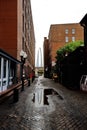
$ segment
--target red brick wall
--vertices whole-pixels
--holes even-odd
[[[4,50],[8,53],[15,57],[16,59],[17,54],[17,50],[16,52],[17,48],[17,1],[15,0],[0,0],[0,48]]]
[[[46,68],[47,67],[49,63],[49,58],[48,60],[49,56],[49,42],[47,38],[45,36],[44,41],[44,67]]]
[[[52,25],[50,26],[49,35],[49,41],[51,48],[50,47],[51,53],[51,60],[54,61],[55,61],[56,52],[58,49],[66,44],[69,44],[65,42],[65,37],[68,36],[69,40],[70,43],[72,40],[73,35],[75,38],[75,40],[84,40],[84,33],[83,29],[80,25],[79,23],[75,23],[73,24],[60,24]],[[68,29],[69,30],[68,34],[65,34],[65,29]],[[75,31],[75,34],[72,34],[72,30],[74,27]]]

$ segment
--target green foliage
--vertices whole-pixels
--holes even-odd
[[[74,41],[76,42],[71,42],[62,47],[58,50],[57,49],[57,54],[56,59],[60,61],[61,60],[66,56],[67,53],[67,55],[72,52],[77,48],[80,46],[84,46],[84,43],[81,41]]]

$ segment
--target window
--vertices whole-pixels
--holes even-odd
[[[23,21],[22,26],[23,33],[24,33],[24,29],[25,31],[24,26],[24,15],[22,15],[22,23]]]
[[[68,34],[69,30],[67,29],[65,29],[65,34]]]
[[[22,7],[24,11],[24,0],[22,2]]]
[[[1,56],[0,59],[0,93],[2,91],[1,80]]]
[[[73,27],[72,32],[72,34],[75,34],[75,29]]]
[[[7,77],[6,76],[6,61],[7,63],[6,59],[4,59],[4,63],[3,70],[3,78]]]
[[[0,68],[0,92],[6,90],[7,89],[8,81],[8,60],[2,57],[0,57],[0,65],[1,63]]]
[[[6,90],[7,89],[8,81],[8,60],[3,58],[3,69],[2,67],[3,71],[2,77],[3,76],[2,82],[3,90]]]
[[[66,43],[69,42],[69,39],[66,35],[65,40]]]
[[[22,48],[24,51],[24,37],[22,37]]]
[[[1,56],[0,58],[0,79],[1,77]]]
[[[74,42],[75,41],[75,37],[72,37],[72,41]]]
[[[9,72],[9,85],[12,85],[13,80],[12,82],[14,76],[14,72],[13,68],[14,64],[11,62],[9,62],[10,71]]]

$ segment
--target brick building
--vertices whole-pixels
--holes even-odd
[[[84,34],[83,31],[84,31],[82,27],[81,27],[79,23],[72,23],[68,24],[55,24],[50,26],[50,28],[48,36],[48,41],[46,37],[44,40],[44,53],[45,51],[44,56],[45,57],[47,58],[44,58],[44,67],[46,66],[50,66],[46,64],[49,64],[47,63],[45,62],[47,61],[49,62],[48,57],[50,57],[50,63],[49,63],[52,67],[53,66],[55,65],[56,58],[55,60],[56,52],[58,49],[66,44],[67,44],[72,41],[82,40],[83,42],[84,38]],[[49,42],[49,46],[48,44]]]
[[[51,63],[50,59],[51,61],[50,57],[49,53],[50,54],[49,41],[50,40],[45,37],[44,38],[44,42],[43,47],[44,52],[43,50],[44,54],[44,77],[49,77],[48,73],[49,73],[51,65],[50,63]]]
[[[0,0],[0,49],[1,49],[7,53],[9,54],[16,59],[20,61],[21,60],[20,55],[21,50],[22,50],[27,53],[27,57],[26,62],[24,66],[24,70],[26,71],[27,77],[30,74],[35,67],[35,38],[34,31],[33,20],[32,15],[31,4],[30,0]],[[18,65],[17,75],[15,76],[19,77],[20,75],[20,65]],[[12,76],[14,76],[13,74]]]
[[[48,37],[50,45],[50,50],[51,60],[53,64],[55,61],[56,52],[59,48],[72,41],[83,40],[84,36],[83,32],[83,28],[81,27],[79,23],[72,23],[68,24],[59,24],[51,25],[50,28]]]
[[[35,64],[35,42],[34,31],[32,15],[31,5],[30,0],[0,0],[0,48],[2,49],[11,55],[19,60],[20,60],[20,51],[22,50],[26,52],[28,56],[27,59],[27,64],[28,68],[33,69]]]

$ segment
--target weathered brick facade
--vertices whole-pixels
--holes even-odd
[[[11,1],[11,0],[10,1],[8,0],[4,1],[6,0],[0,0],[0,48],[4,50],[16,58],[17,56],[17,1],[15,0]]]
[[[83,39],[84,37],[83,28],[81,27],[79,23],[72,23],[68,24],[59,24],[51,25],[50,27],[48,39],[49,39],[50,48],[51,62],[53,62],[51,61],[55,62],[56,51],[61,47],[65,45],[66,44],[67,44],[72,41],[83,40],[85,39]]]
[[[48,71],[47,76],[51,71],[52,73],[52,68],[55,64],[56,59],[55,56],[56,58],[56,53],[59,48],[65,46],[63,45],[67,44],[72,41],[77,41],[79,40],[84,41],[84,31],[82,27],[81,27],[79,23],[72,23],[68,24],[59,24],[51,25],[50,28],[48,36],[48,40],[45,36],[44,41],[44,73],[47,71],[45,71],[47,67],[48,69]]]
[[[30,72],[35,66],[35,40],[34,31],[32,15],[31,6],[30,0],[0,0],[0,48],[2,49],[17,59],[20,60],[20,51],[22,50],[26,52],[28,57],[27,56],[26,65],[28,68]]]
[[[44,46],[43,44],[44,52],[44,76],[47,77],[48,77],[47,73],[48,74],[50,70],[50,65],[51,67],[50,62],[51,62],[50,59],[51,61],[50,56],[49,43],[49,38],[48,40],[45,36],[44,39]]]

